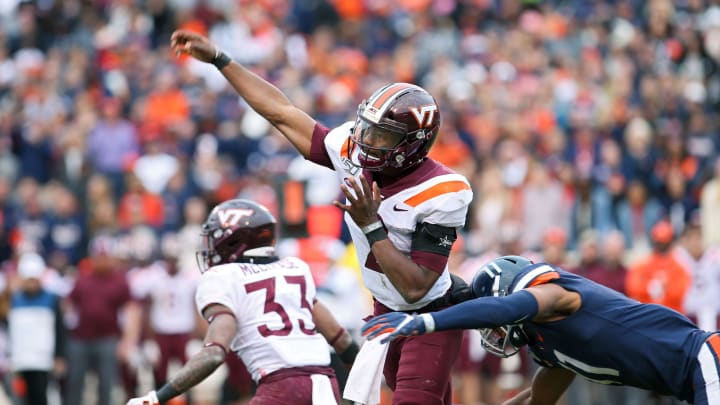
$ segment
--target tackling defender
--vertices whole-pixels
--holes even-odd
[[[307,264],[298,258],[279,258],[275,256],[276,220],[266,208],[249,200],[236,199],[224,202],[214,208],[202,227],[205,250],[198,252],[198,261],[203,273],[196,292],[196,305],[201,314],[209,323],[202,350],[193,356],[168,383],[142,397],[131,399],[126,405],[153,405],[163,403],[195,386],[222,364],[230,351],[238,354],[259,386],[250,405],[312,405],[339,404],[340,398],[334,371],[330,367],[330,354],[326,342],[330,343],[345,363],[351,364],[358,351],[357,345],[323,305],[315,300],[316,289]]]
[[[544,263],[536,264],[520,256],[503,256],[483,266],[474,277],[471,287],[473,294],[477,298],[431,314],[410,315],[396,312],[375,317],[363,327],[363,333],[371,339],[389,332],[381,341],[445,330],[480,328],[484,346],[492,353],[502,357],[513,355],[525,344],[540,367],[530,387],[510,400],[505,405],[522,404],[544,405],[554,404],[570,384],[576,374],[597,383],[633,386],[701,405],[720,405],[720,382],[718,378],[720,354],[720,334],[701,330],[681,314],[663,306],[640,303],[610,289],[577,275]]]

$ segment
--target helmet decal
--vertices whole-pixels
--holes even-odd
[[[255,212],[249,209],[231,208],[226,209],[222,209],[218,210],[217,215],[221,226],[224,228],[235,226],[239,223],[242,218],[251,216]]]
[[[419,128],[423,128],[431,126],[434,118],[434,114],[438,111],[438,107],[434,103],[429,105],[425,105],[418,107],[409,107],[410,112],[412,113],[417,122]]]

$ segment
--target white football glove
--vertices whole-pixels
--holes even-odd
[[[154,390],[141,397],[133,398],[128,401],[126,405],[161,405],[156,394]]]

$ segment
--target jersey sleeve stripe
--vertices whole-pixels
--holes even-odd
[[[537,277],[528,284],[528,287],[530,287],[538,285],[547,283],[551,281],[559,278],[559,274],[556,272],[550,272],[541,275]]]
[[[528,272],[527,274],[523,275],[512,290],[512,292],[519,291],[529,286],[530,283],[538,277],[546,273],[552,272],[557,273],[553,268],[547,265],[542,265]]]
[[[720,363],[720,335],[715,334],[710,337],[707,341],[715,355],[715,356]]]
[[[404,201],[404,203],[410,206],[415,207],[428,200],[434,198],[443,194],[465,190],[469,190],[470,189],[469,185],[462,181],[449,181],[445,182],[439,183],[409,198]]]

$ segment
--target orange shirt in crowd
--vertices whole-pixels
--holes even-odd
[[[676,260],[672,254],[664,254],[653,252],[648,258],[631,267],[626,275],[626,291],[628,296],[641,302],[660,304],[680,312],[683,312],[683,300],[691,284],[691,277],[680,263]]]
[[[178,89],[174,89],[164,92],[156,91],[149,94],[146,103],[145,120],[153,123],[157,123],[165,127],[186,120],[190,115],[190,104],[184,92]]]

